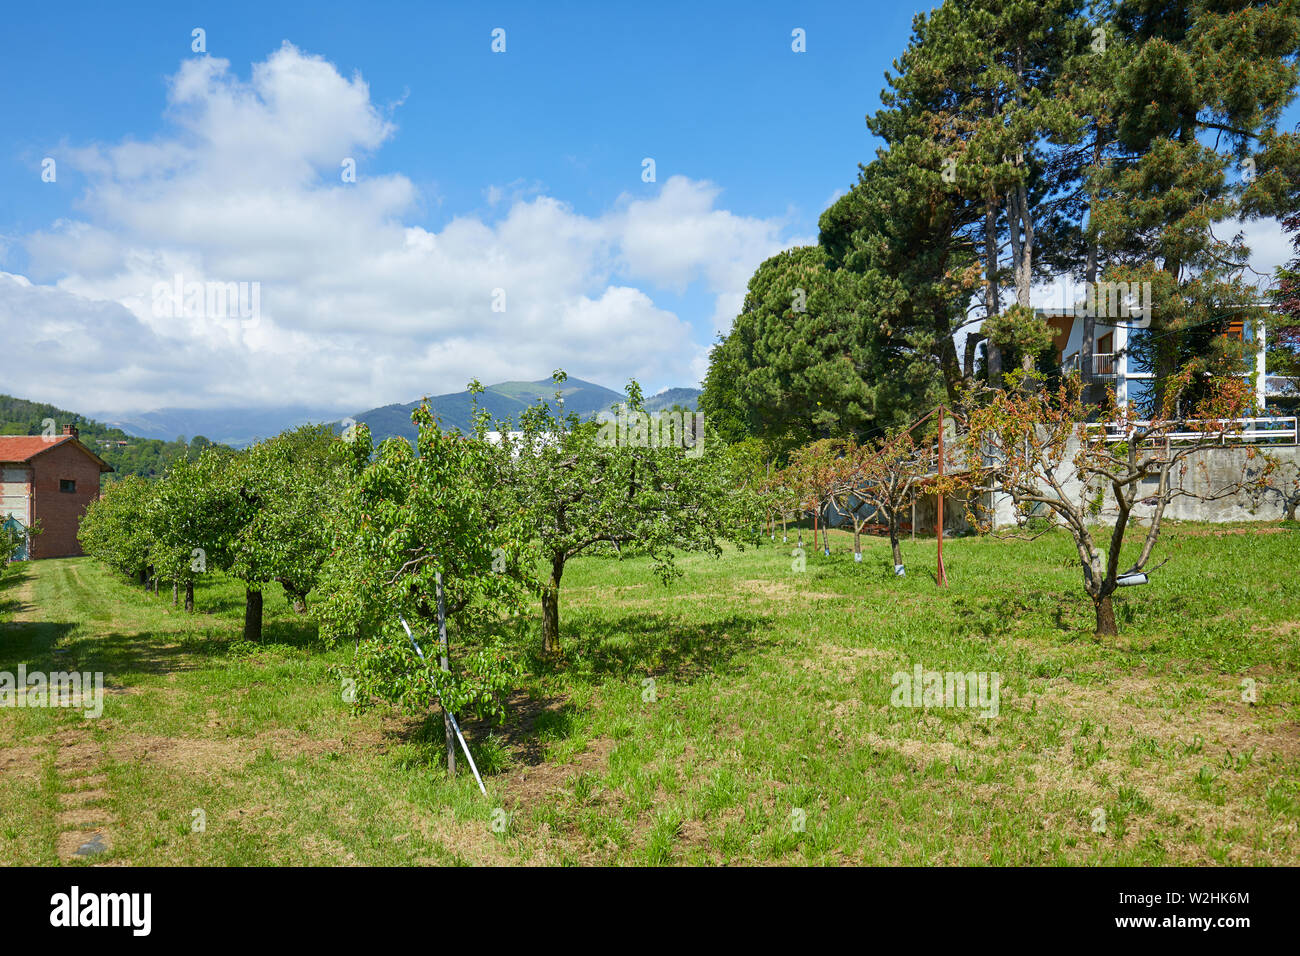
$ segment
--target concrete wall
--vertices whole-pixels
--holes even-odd
[[[1300,466],[1300,446],[1256,445],[1252,459],[1251,446],[1203,448],[1187,457],[1185,474],[1170,473],[1170,484],[1191,493],[1174,496],[1164,511],[1164,519],[1209,522],[1278,521],[1286,514],[1281,498],[1273,491],[1261,494],[1241,493],[1214,500],[1204,500],[1197,495],[1213,495],[1240,478],[1247,469],[1254,470],[1263,466],[1258,454],[1263,451],[1279,460]],[[1016,517],[1010,496],[997,494],[989,505],[993,508],[995,527],[1007,527],[1015,524]],[[1081,485],[1070,462],[1078,445],[1076,441],[1067,455],[1067,462],[1057,473],[1057,479],[1072,497],[1077,497]],[[1113,524],[1116,518],[1114,497],[1107,489],[1097,523]],[[1139,504],[1134,507],[1133,516],[1140,521],[1154,514],[1154,507]],[[1149,486],[1151,494],[1157,490],[1153,479]]]
[[[1300,467],[1300,446],[1256,445],[1253,459],[1250,446],[1204,448],[1188,456],[1186,474],[1170,474],[1171,483],[1192,493],[1176,495],[1164,512],[1165,519],[1208,522],[1277,521],[1284,517],[1285,509],[1281,497],[1274,492],[1253,495],[1242,493],[1215,500],[1203,500],[1195,495],[1210,495],[1240,479],[1244,471],[1261,467],[1259,452],[1264,451],[1281,461]],[[1008,528],[1016,525],[1017,515],[1010,496],[1003,494],[982,495],[965,498],[944,497],[944,533],[962,534],[973,530],[967,516],[969,507],[982,523],[991,521],[994,528]],[[933,535],[936,526],[937,504],[935,494],[923,494],[917,499],[915,532]],[[1073,473],[1072,459],[1077,450],[1077,440],[1073,440],[1065,460],[1054,477],[1077,500],[1082,484]],[[1108,488],[1097,523],[1113,524],[1116,518],[1114,499]],[[823,511],[823,518],[833,527],[853,528],[846,517],[831,506]],[[1154,507],[1137,504],[1132,516],[1138,520],[1148,519],[1154,512]],[[1044,506],[1037,512],[1048,518],[1054,517]],[[904,524],[911,524],[911,511],[903,519]],[[1149,488],[1153,494],[1157,488],[1153,480]],[[864,506],[863,514],[873,510]]]
[[[944,504],[944,528],[946,533],[956,534],[969,532],[973,530],[968,517],[968,508],[981,517],[982,509],[977,507],[972,496],[960,498],[945,495]],[[934,534],[937,526],[937,496],[931,493],[919,496],[916,503],[916,532],[924,534]]]

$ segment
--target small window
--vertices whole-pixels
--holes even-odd
[[[60,492],[67,493],[75,493],[76,489],[76,484],[75,480],[67,479],[60,479],[59,486]]]

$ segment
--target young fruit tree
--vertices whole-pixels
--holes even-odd
[[[559,590],[567,562],[580,554],[648,555],[665,584],[679,572],[674,561],[676,551],[720,553],[719,538],[741,543],[750,538],[758,521],[757,494],[741,490],[733,459],[707,450],[704,429],[685,426],[684,417],[645,413],[639,386],[632,381],[627,388],[628,403],[615,413],[602,413],[599,421],[582,421],[576,414],[555,414],[547,403],[536,404],[521,415],[520,430],[512,435],[507,422],[500,426],[499,454],[510,475],[507,485],[514,509],[526,519],[528,535],[540,543],[542,570],[541,596],[544,652],[554,655],[560,652]],[[555,373],[558,405],[566,375]]]
[[[84,551],[115,571],[143,585],[148,581],[151,542],[146,520],[148,504],[155,491],[154,483],[141,477],[129,476],[112,485],[85,510],[78,528],[78,539]]]
[[[337,442],[329,425],[294,428],[253,446],[241,455],[232,474],[238,492],[241,520],[231,541],[229,572],[248,583],[249,598],[245,640],[261,639],[261,585],[278,581],[297,613],[305,613],[307,594],[313,589],[330,545],[326,517],[341,495],[345,475],[331,448]]]
[[[520,671],[507,642],[527,592],[526,549],[522,520],[503,504],[499,455],[484,438],[481,419],[475,436],[441,431],[426,403],[412,412],[418,435],[416,452],[405,439],[390,438],[375,451],[367,426],[360,425],[335,449],[348,474],[340,502],[330,519],[331,548],[313,611],[328,642],[357,641],[355,703],[361,708],[376,700],[387,700],[418,716],[437,703],[443,710],[449,769],[455,771],[454,735],[449,714],[466,710],[486,719],[504,717],[503,699]],[[451,665],[449,623],[461,651],[454,669]],[[429,653],[417,654],[412,639]],[[411,626],[411,639],[402,626],[403,619]]]
[[[163,501],[153,507],[146,523],[151,535],[150,550],[168,563],[172,574],[183,575],[187,565],[191,576],[218,569],[240,578],[234,571],[239,536],[256,512],[256,502],[245,481],[247,451],[236,453],[222,446],[208,446],[203,449],[196,462],[177,474],[177,478],[163,494]],[[246,601],[243,639],[249,641],[261,640],[261,593],[249,586],[246,590]],[[189,585],[195,578],[184,579]]]
[[[1186,371],[1165,390],[1163,414],[1144,422],[1132,406],[1117,408],[1113,393],[1103,411],[1105,425],[1089,424],[1078,376],[1069,376],[1054,394],[1042,391],[1020,395],[998,390],[987,403],[972,408],[968,416],[967,453],[972,462],[982,460],[982,478],[974,481],[977,492],[1008,496],[1014,507],[1017,529],[1026,529],[1038,520],[1045,530],[1058,523],[1073,537],[1082,571],[1084,589],[1095,607],[1096,635],[1118,635],[1112,596],[1118,587],[1147,581],[1143,573],[1158,541],[1166,509],[1172,500],[1184,496],[1210,500],[1249,491],[1259,480],[1257,473],[1246,467],[1225,477],[1205,467],[1204,455],[1209,447],[1228,443],[1239,429],[1235,421],[1249,405],[1250,394],[1243,378],[1233,377],[1199,383],[1202,398],[1189,419],[1179,420],[1172,412],[1193,377]],[[1124,557],[1126,533],[1131,522],[1146,522],[1136,552]]]
[[[228,518],[233,506],[222,478],[233,454],[227,450],[209,446],[195,461],[180,459],[172,465],[164,478],[155,482],[144,510],[143,523],[148,539],[149,559],[160,579],[184,586],[184,604],[186,612],[194,612],[194,585],[208,569],[226,563],[225,541]]]
[[[40,533],[40,521],[33,522],[30,526],[24,527],[13,518],[0,523],[0,575],[4,574],[8,567],[11,560],[25,544],[30,545],[30,538]]]
[[[896,575],[905,573],[900,541],[901,526],[928,475],[931,459],[926,448],[917,446],[910,431],[900,430],[876,445],[846,442],[833,494],[839,510],[848,515],[853,524],[855,554],[860,554],[860,532],[869,523],[885,524],[891,546]]]
[[[1281,460],[1275,456],[1263,455],[1268,461],[1266,467],[1268,472],[1263,477],[1263,497],[1270,497],[1278,502],[1283,514],[1282,520],[1288,522],[1296,522],[1297,510],[1300,506],[1300,460]]]
[[[814,516],[814,535],[813,546],[817,547],[816,535],[820,517],[826,513],[828,505],[832,505],[841,466],[841,441],[833,439],[820,439],[799,447],[792,452],[786,472],[801,510]],[[825,522],[821,522],[824,553],[829,554],[829,540]]]
[[[792,477],[786,468],[776,469],[769,464],[770,471],[757,486],[762,507],[767,517],[769,531],[771,538],[775,540],[776,521],[779,517],[782,533],[782,543],[788,543],[787,522],[797,511],[799,506],[799,495],[792,482]]]

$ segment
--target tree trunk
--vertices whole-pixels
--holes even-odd
[[[173,605],[174,607],[179,605],[179,583],[173,580]]]
[[[998,250],[996,216],[996,200],[991,194],[986,202],[985,213],[985,261],[986,277],[985,304],[986,320],[994,318],[1000,311],[999,293],[997,280]],[[1002,357],[1000,345],[989,337],[986,341],[987,372],[989,385],[995,388],[1002,387]]]
[[[1103,597],[1094,598],[1096,613],[1096,636],[1118,636],[1118,631],[1112,601],[1112,595],[1107,594]]]
[[[1099,399],[1094,383],[1094,357],[1096,349],[1096,286],[1099,269],[1099,241],[1093,234],[1088,240],[1085,270],[1085,295],[1091,297],[1091,307],[1085,302],[1079,358],[1080,377],[1083,391],[1081,397],[1084,404],[1089,407],[1098,403]],[[1094,136],[1093,153],[1093,165],[1100,167],[1103,147],[1101,130],[1099,126]],[[1093,225],[1092,219],[1098,199],[1095,188],[1090,192],[1089,207],[1089,231]]]
[[[860,533],[860,529],[855,520],[854,525],[854,551],[855,555],[861,555]]]
[[[305,600],[305,594],[294,589],[290,582],[282,578],[278,581],[282,586],[295,612],[301,615],[307,613],[307,608]]]
[[[185,611],[189,613],[194,613],[194,585],[193,581],[187,581],[185,589]]]
[[[559,654],[560,649],[558,596],[564,565],[563,557],[552,560],[552,574],[543,591],[542,599],[543,621],[543,651],[549,655]]]
[[[889,534],[894,563],[896,568],[904,564],[901,553],[901,549],[899,537],[897,519],[889,521]]]
[[[260,642],[262,634],[262,609],[263,597],[261,591],[248,588],[246,592],[246,604],[243,637],[244,641],[255,642]]]
[[[148,584],[148,573],[147,568],[141,568],[138,573],[138,583],[147,590]]]

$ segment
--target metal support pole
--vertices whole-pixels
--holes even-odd
[[[441,671],[449,672],[448,644],[446,630],[444,590],[440,571],[435,573],[436,608]],[[449,775],[455,776],[456,771],[456,756],[452,722],[449,709],[443,705],[445,740]]]
[[[945,407],[940,406],[940,424],[938,440],[938,465],[937,469],[939,484],[936,488],[937,510],[937,542],[938,546],[937,571],[937,584],[942,587],[947,585],[946,575],[943,558],[943,533],[944,527],[942,481],[944,474],[944,447],[943,442],[946,420]]]
[[[455,733],[455,738],[459,740],[475,779],[482,793],[486,796],[486,790],[466,742],[454,717],[444,705],[444,713]],[[417,654],[421,660],[425,660],[425,656],[405,620],[399,617],[400,622]]]

